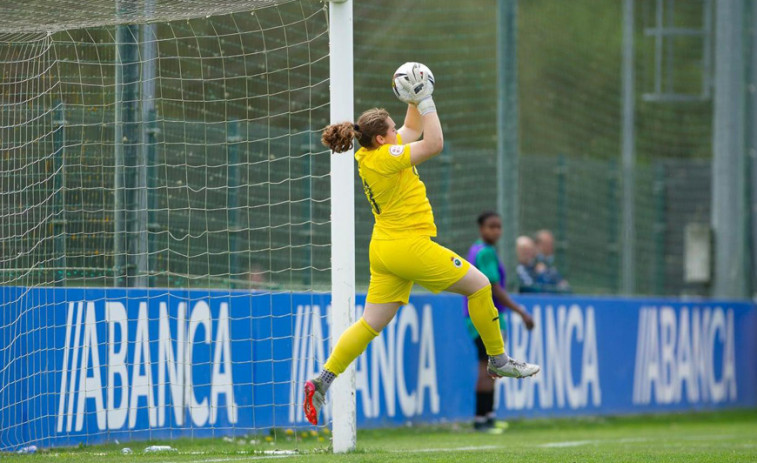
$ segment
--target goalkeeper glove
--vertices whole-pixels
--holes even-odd
[[[406,103],[416,105],[421,115],[436,111],[435,105],[431,96],[434,89],[434,78],[429,68],[420,63],[405,63],[400,67],[395,75],[395,85],[402,87],[395,92],[400,100]]]

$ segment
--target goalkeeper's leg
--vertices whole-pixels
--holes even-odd
[[[318,415],[325,401],[325,395],[334,379],[340,374],[366,349],[368,345],[391,320],[397,312],[402,303],[399,302],[377,304],[373,303],[366,303],[363,317],[355,323],[341,335],[328,359],[324,365],[324,369],[319,376],[306,382],[305,387],[305,397],[304,404],[305,416],[312,425],[318,425]]]
[[[488,372],[493,377],[512,377],[521,378],[531,376],[541,371],[539,366],[517,361],[509,357],[506,353],[499,322],[499,313],[494,305],[490,281],[478,269],[471,265],[466,275],[446,290],[468,296],[468,309],[471,320],[479,334],[489,356],[488,365]]]

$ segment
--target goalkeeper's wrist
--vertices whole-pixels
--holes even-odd
[[[430,96],[417,103],[417,108],[421,116],[423,116],[432,112],[436,112],[436,107],[432,97]]]

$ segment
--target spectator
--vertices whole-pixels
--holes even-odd
[[[524,293],[529,293],[542,292],[540,281],[540,277],[537,272],[536,263],[537,252],[534,240],[527,236],[519,236],[516,241],[516,252],[518,263],[516,270],[519,282],[519,292]]]
[[[537,232],[535,236],[536,253],[536,271],[540,283],[546,292],[569,292],[570,288],[569,284],[560,273],[557,268],[554,261],[554,235],[548,230],[544,229]]]

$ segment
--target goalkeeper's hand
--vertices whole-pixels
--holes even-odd
[[[416,105],[421,101],[431,96],[434,89],[433,80],[429,80],[429,72],[424,72],[425,66],[420,63],[408,63],[404,66],[411,64],[404,77],[397,80],[397,83],[403,87],[398,96],[402,102]]]
[[[421,115],[436,111],[435,105],[432,98],[432,94],[434,90],[434,84],[427,67],[419,63],[413,63],[411,67],[408,71],[406,79],[399,79],[399,84],[402,85],[404,91],[400,91],[400,100],[406,103],[416,105]]]

